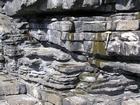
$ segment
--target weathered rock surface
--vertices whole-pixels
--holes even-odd
[[[14,80],[13,80],[10,78],[5,74],[1,72],[0,73],[0,79],[1,83],[0,90],[1,91],[0,96],[7,95],[12,95],[25,94],[26,92],[26,86],[22,83],[18,83],[18,81]]]
[[[137,105],[139,104],[139,96],[138,96],[135,94],[133,94],[132,98],[131,96],[129,97],[130,94],[128,93],[125,94],[120,96],[117,96],[113,97],[115,96],[100,95],[84,95],[69,97],[63,99],[63,101],[64,105],[134,105],[132,104]]]
[[[82,10],[91,10],[103,12],[109,12],[122,11],[126,11],[131,10],[135,11],[140,9],[139,6],[140,2],[136,0],[117,0],[111,0],[113,1],[107,0],[87,0],[89,1],[84,0],[80,1],[81,0],[58,0],[60,1],[52,0],[45,0],[41,1],[35,0],[30,1],[26,0],[15,0],[11,1],[7,0],[6,1],[5,5],[3,9],[6,13],[6,14],[11,15],[19,14],[23,13],[26,14],[30,14],[32,12],[38,13],[45,12],[63,12],[71,10],[71,11]],[[1,4],[3,4],[2,2]]]
[[[40,100],[38,100],[33,97],[25,95],[16,95],[18,96],[14,95],[12,96],[8,96],[4,99],[11,105],[18,105],[22,104],[23,105],[42,105],[41,101],[40,103],[39,101]]]
[[[140,75],[139,72],[140,74],[140,69],[139,64],[132,63],[128,63],[116,62],[110,62],[104,63],[106,62],[101,62],[100,65],[100,67],[104,69],[113,70],[117,71],[118,69],[118,72],[122,72],[120,71],[125,72],[136,74],[137,74],[138,77]]]
[[[42,23],[36,21],[41,18],[29,18],[27,22],[26,18],[22,23],[17,19],[10,23],[18,26],[12,31],[16,30],[14,34],[14,32],[2,34],[1,39],[2,44],[1,55],[1,60],[3,65],[1,68],[4,72],[8,73],[10,77],[16,79],[20,79],[26,85],[26,89],[21,88],[19,93],[24,93],[25,90],[29,94],[38,99],[43,101],[44,104],[52,104],[56,105],[67,104],[73,105],[74,104],[84,105],[89,104],[95,104],[100,103],[96,97],[87,96],[92,98],[89,98],[97,100],[89,102],[88,99],[82,98],[76,95],[87,94],[95,94],[99,95],[105,94],[115,96],[124,94],[125,97],[127,95],[123,93],[139,93],[139,78],[131,76],[124,75],[124,71],[128,71],[133,73],[139,75],[139,68],[135,69],[137,64],[132,64],[130,65],[126,63],[125,66],[120,66],[124,64],[121,64],[105,62],[114,60],[112,57],[119,61],[139,61],[139,46],[135,43],[139,43],[139,20],[137,20],[139,13],[133,13],[123,14],[119,14],[106,16],[78,17],[66,17],[50,18],[42,17]],[[124,103],[122,97],[118,96],[117,101],[120,97],[118,104]],[[103,97],[101,103],[107,105],[109,101],[105,102]],[[102,70],[96,68],[95,65],[99,66]],[[97,59],[101,59],[103,56],[103,61]],[[18,87],[24,87],[22,84]],[[56,99],[56,101],[53,100],[52,97]],[[109,103],[113,103],[112,99]],[[120,31],[125,30],[125,33]],[[29,27],[30,31],[27,31]],[[23,31],[19,31],[20,28]],[[11,94],[8,91],[7,94]],[[14,100],[11,97],[10,100]],[[8,101],[11,103],[13,101]],[[134,25],[130,24],[134,23]],[[8,88],[9,90],[12,88]],[[25,101],[21,99],[24,102]]]
[[[139,96],[140,82],[139,84],[140,76],[139,68],[140,56],[140,18],[139,7],[140,1],[136,0],[68,0],[28,0],[0,0],[0,12],[7,15],[0,14],[0,79],[1,83],[0,90],[0,104],[9,105],[17,105],[21,104],[26,105],[114,105],[112,104],[119,105],[139,104],[140,94]],[[13,16],[12,18],[5,15]]]
[[[43,59],[47,58],[45,59],[50,58],[62,61],[69,61],[71,58],[71,56],[64,52],[58,49],[52,48],[45,48],[41,47],[43,48],[24,48],[25,54],[25,56],[31,57],[32,56],[39,56],[45,58]]]

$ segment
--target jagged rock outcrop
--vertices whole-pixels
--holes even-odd
[[[140,16],[139,9],[140,0],[63,0],[4,0],[0,0],[0,12],[4,14],[0,14],[0,79],[1,83],[0,104],[9,105],[21,104],[26,105],[96,105],[100,104],[107,105],[128,105],[132,103],[136,105],[139,104],[140,94],[139,96],[140,82],[139,84],[140,76],[139,68],[140,56]]]
[[[63,12],[71,10],[71,11],[84,10],[91,10],[103,12],[110,12],[123,11],[127,11],[131,10],[136,11],[140,10],[139,6],[140,2],[139,0],[87,0],[58,0],[60,1],[52,0],[30,0],[32,1],[24,0],[11,0],[13,1],[6,0],[6,3],[3,9],[7,15],[27,14],[37,13],[48,12],[46,13],[57,12]]]

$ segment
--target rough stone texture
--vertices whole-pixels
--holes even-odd
[[[0,91],[0,96],[7,95],[16,95],[21,93],[24,94],[26,93],[26,88],[24,84],[22,83],[17,83],[19,82],[11,79],[12,78],[7,77],[7,75],[3,73],[1,73],[0,76],[0,83],[1,81],[0,89],[1,93]]]
[[[58,0],[4,0],[0,0],[0,12],[7,15],[0,14],[0,79],[1,83],[0,90],[0,104],[9,105],[17,105],[21,104],[26,105],[120,105],[139,104],[140,94],[139,96],[140,84],[139,82],[140,78],[139,66],[140,58],[140,17],[139,9],[140,0]],[[12,18],[5,15],[13,16]]]
[[[54,105],[68,104],[72,105],[74,104],[81,105],[102,103],[103,104],[107,104],[107,102],[103,102],[104,98],[102,98],[102,102],[97,101],[95,102],[90,102],[86,99],[75,95],[84,94],[105,94],[114,96],[129,92],[138,92],[140,84],[138,83],[138,79],[132,76],[128,77],[121,72],[120,73],[120,69],[124,71],[130,71],[135,74],[139,75],[139,69],[135,70],[133,66],[134,64],[126,66],[122,66],[119,63],[117,66],[107,63],[103,63],[106,61],[98,60],[98,57],[104,57],[105,60],[112,60],[112,56],[119,60],[120,60],[120,56],[124,56],[121,60],[134,60],[134,56],[138,62],[139,50],[138,50],[139,45],[134,43],[139,43],[139,22],[140,21],[136,20],[138,13],[120,14],[114,15],[105,16],[79,17],[65,17],[51,18],[47,18],[43,16],[42,22],[37,22],[37,19],[42,19],[34,17],[33,19],[24,20],[22,24],[18,19],[12,20],[14,21],[8,24],[18,24],[15,28],[12,33],[6,31],[6,34],[2,34],[1,39],[2,44],[1,55],[1,60],[4,65],[1,69],[5,72],[8,73],[11,78],[18,79],[22,80],[25,85],[26,85],[25,89],[19,89],[23,94],[26,89],[27,93],[38,99],[43,101],[44,104],[56,104]],[[109,26],[114,31],[110,33],[105,32],[109,29]],[[100,70],[95,67],[95,64],[103,69],[103,70]],[[115,67],[118,67],[118,72],[110,71],[116,69]],[[126,24],[130,24],[136,21],[135,26]],[[109,65],[107,72],[103,71],[106,70],[106,65]],[[130,50],[132,45],[136,47],[132,50]],[[48,89],[55,90],[52,92],[48,91]],[[121,19],[123,24],[117,19]],[[119,32],[123,30],[128,32]],[[111,18],[115,19],[110,21],[110,17]],[[26,32],[29,27],[30,31]],[[122,100],[117,103],[121,104]],[[106,38],[110,35],[109,39]],[[5,60],[8,63],[4,63]],[[117,43],[117,48],[115,43]],[[21,85],[20,88],[24,86]],[[112,103],[114,101],[109,101]],[[18,30],[21,29],[22,31]]]
[[[112,66],[112,71],[113,69],[116,70],[122,70],[126,72],[131,72],[129,73],[137,74],[138,77],[139,75],[140,69],[139,64],[129,63],[113,62],[110,62],[106,63],[102,63],[101,62],[100,67],[106,69],[109,67],[110,69]]]
[[[69,97],[63,99],[63,103],[66,103],[63,105],[131,105],[135,104],[133,105],[138,105],[139,103],[139,96],[138,96],[135,94],[133,94],[132,98],[131,96],[129,97],[130,94],[129,93],[125,93],[124,95],[115,96],[99,95],[84,95]],[[136,99],[133,99],[134,98]]]
[[[138,11],[140,9],[139,7],[140,1],[138,0],[111,0],[87,0],[89,1],[84,0],[80,1],[81,0],[58,0],[60,1],[52,0],[45,0],[41,1],[35,0],[27,1],[29,0],[14,0],[12,1],[6,0],[6,4],[5,4],[4,8],[2,8],[6,13],[6,14],[10,15],[21,14],[21,13],[28,14],[32,12],[37,12],[35,13],[44,12],[64,12],[69,10],[73,11],[80,10],[90,10],[106,12],[124,11],[133,10],[133,11],[136,10]]]
[[[25,95],[14,95],[12,96],[8,96],[4,99],[11,105],[22,105],[20,104],[25,105],[42,105],[41,101],[40,103],[39,101],[40,100],[38,100],[33,97]]]

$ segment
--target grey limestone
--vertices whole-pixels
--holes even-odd
[[[102,1],[104,0],[91,0],[85,1],[87,0],[79,1],[75,1],[71,0],[67,1],[68,0],[62,0],[58,1],[52,0],[53,1],[49,0],[48,1],[46,0],[42,1],[32,0],[33,1],[22,0],[20,1],[14,0],[11,2],[7,0],[5,4],[4,8],[1,9],[9,15],[21,14],[21,11],[25,13],[34,12],[34,11],[39,12],[55,12],[53,11],[62,12],[68,10],[80,10],[78,9],[90,10],[106,12],[124,11],[129,11],[134,10],[132,11],[136,10],[138,11],[140,9],[138,5],[139,5],[140,2],[135,0],[134,1],[128,0],[129,1],[121,0],[114,0],[112,1],[108,0]]]
[[[8,96],[4,99],[11,105],[21,105],[19,104],[26,105],[42,105],[41,101],[40,103],[39,101],[40,100],[38,100],[33,97],[26,95],[14,95],[12,96]]]
[[[0,26],[0,80],[1,84],[0,89],[0,104],[5,105],[83,105],[128,105],[133,104],[138,105],[140,96],[139,95],[140,85],[139,80],[140,72],[139,68],[140,54],[140,16],[139,9],[140,0],[4,0],[0,0],[0,14]]]

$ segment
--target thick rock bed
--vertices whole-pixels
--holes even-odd
[[[0,79],[1,83],[0,88],[0,105],[133,105],[140,105],[140,99],[140,57],[140,4],[140,0],[0,0]]]

